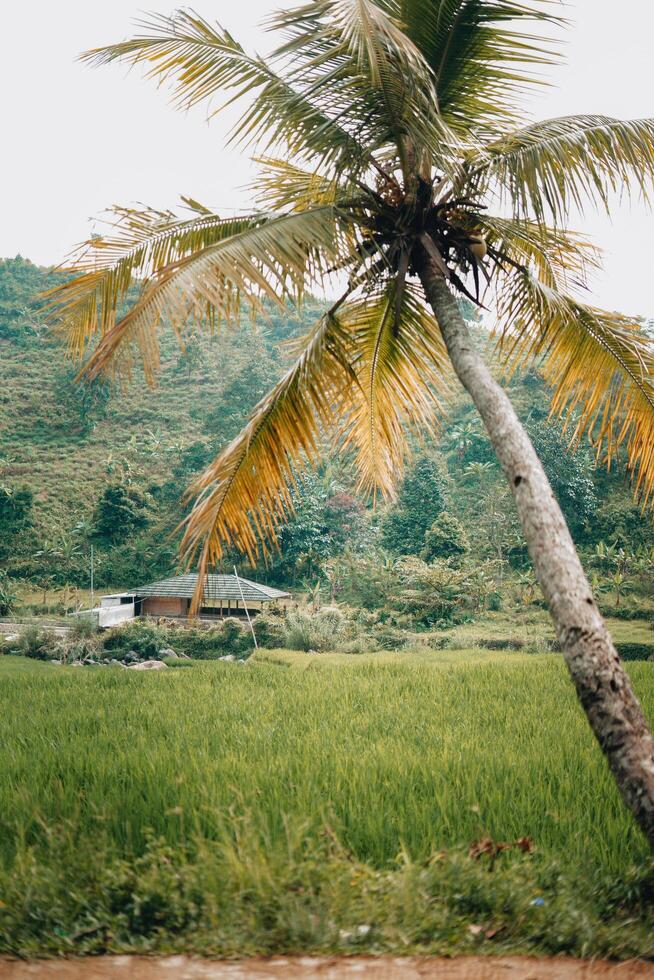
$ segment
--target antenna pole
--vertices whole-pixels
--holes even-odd
[[[236,566],[234,566],[234,572],[245,611],[247,619],[251,632],[255,649],[258,649],[258,644],[249,611],[245,601],[240,579],[237,572]]]

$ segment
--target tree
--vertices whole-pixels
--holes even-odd
[[[485,282],[497,309],[505,364],[542,359],[546,380],[554,386],[554,412],[577,408],[576,432],[588,431],[611,458],[624,443],[641,498],[650,503],[654,490],[654,345],[639,324],[585,304],[575,290],[599,258],[586,239],[566,228],[571,206],[606,206],[612,188],[634,186],[647,196],[654,176],[654,119],[625,122],[591,114],[525,124],[521,93],[538,79],[533,68],[556,60],[552,31],[561,24],[553,7],[539,0],[431,0],[319,0],[277,13],[270,26],[282,39],[268,60],[247,53],[229,33],[188,11],[152,16],[139,37],[87,53],[90,63],[142,64],[151,78],[172,83],[176,104],[184,109],[222,93],[248,100],[236,123],[235,138],[256,146],[261,165],[257,211],[225,219],[192,201],[190,216],[157,209],[118,209],[108,235],[90,240],[70,265],[73,277],[50,295],[53,316],[70,324],[70,341],[80,355],[97,339],[85,369],[89,379],[128,364],[136,346],[151,378],[156,368],[158,326],[237,320],[240,305],[296,302],[338,268],[348,285],[301,345],[287,374],[257,406],[249,423],[192,486],[198,500],[188,521],[182,552],[199,566],[198,608],[205,571],[219,561],[226,541],[254,558],[286,519],[294,471],[320,457],[323,431],[334,431],[358,468],[360,491],[390,493],[401,477],[408,432],[431,426],[453,372],[472,397],[511,490],[536,573],[581,703],[628,806],[654,848],[654,740],[602,619],[542,465],[506,393],[487,367],[458,305],[461,294],[477,303]],[[125,317],[114,318],[135,273],[141,276],[141,293]],[[500,197],[500,214],[490,208]]]
[[[0,559],[6,559],[11,555],[22,534],[32,526],[33,518],[33,492],[27,488],[8,486],[0,486]]]
[[[143,496],[137,490],[121,485],[114,485],[106,488],[96,505],[93,518],[94,536],[110,542],[122,541],[133,531],[146,527],[148,523],[147,512]]]
[[[442,473],[436,461],[429,454],[420,454],[407,473],[400,490],[396,507],[390,510],[383,523],[383,541],[386,548],[398,555],[420,555],[425,545],[425,536],[444,507],[442,487],[443,483]]]
[[[428,530],[424,538],[425,543],[421,555],[424,560],[430,561],[436,558],[457,558],[471,550],[467,535],[460,521],[453,515],[444,510]]]

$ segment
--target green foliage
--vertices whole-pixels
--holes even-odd
[[[399,493],[397,506],[389,511],[383,523],[382,533],[384,546],[394,553],[400,555],[419,555],[425,546],[425,536],[437,517],[444,508],[444,481],[441,467],[431,454],[420,453],[406,474]]]
[[[320,652],[337,649],[340,643],[347,638],[348,630],[348,624],[342,612],[337,608],[326,607],[313,613],[308,607],[289,611],[284,624],[284,646],[292,650],[312,651]]]
[[[421,556],[425,561],[430,561],[436,558],[454,558],[466,554],[470,549],[468,537],[462,524],[455,516],[444,510],[434,522],[425,535],[425,543]]]
[[[653,871],[644,842],[631,822],[581,713],[559,657],[544,655],[430,651],[387,659],[347,657],[347,667],[322,666],[330,656],[307,658],[312,669],[285,669],[252,660],[247,668],[201,663],[188,670],[145,674],[98,668],[53,667],[3,656],[0,665],[0,871],[0,952],[4,955],[188,952],[218,956],[282,953],[563,953],[625,958],[654,955]],[[495,856],[469,857],[470,843],[491,837],[495,842],[535,841],[533,854],[512,848]],[[654,712],[654,684],[650,663],[628,665],[645,711]],[[474,936],[468,926],[482,924],[485,932]]]
[[[251,651],[253,645],[249,628],[236,619],[228,618],[210,627],[197,627],[155,624],[145,620],[139,620],[107,631],[104,635],[103,646],[107,655],[122,661],[131,653],[135,653],[140,659],[161,659],[163,651],[169,648],[175,652],[200,660],[214,660],[229,654],[240,657]]]
[[[133,488],[120,485],[115,485],[106,488],[96,506],[93,517],[93,532],[95,537],[112,542],[118,542],[123,540],[135,531],[145,528],[148,523],[148,516],[144,496]]]
[[[24,487],[6,486],[0,486],[0,559],[5,559],[10,556],[21,536],[28,529],[32,526],[33,518],[34,495],[31,489]]]
[[[58,641],[56,635],[50,631],[34,625],[26,627],[19,632],[16,638],[9,647],[9,652],[35,660],[43,661],[53,659],[56,654]]]
[[[114,659],[124,660],[131,651],[144,660],[159,659],[161,650],[167,647],[167,635],[164,629],[148,622],[139,620],[106,632],[103,642],[104,651]]]
[[[6,571],[0,568],[0,616],[5,617],[10,615],[16,606],[17,598],[13,591]]]
[[[637,661],[654,660],[654,643],[649,644],[641,643],[623,643],[617,642],[616,648],[621,658],[628,661]]]

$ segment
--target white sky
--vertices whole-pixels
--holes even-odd
[[[4,139],[0,151],[0,256],[23,255],[42,265],[59,262],[74,244],[87,237],[93,226],[89,220],[110,204],[140,201],[159,207],[175,206],[183,193],[219,210],[242,207],[248,199],[244,189],[251,172],[242,154],[223,149],[229,120],[220,118],[207,125],[202,108],[184,116],[171,109],[165,93],[120,66],[91,69],[75,60],[79,51],[128,37],[133,21],[143,9],[169,13],[182,4],[173,0],[7,0],[2,5],[3,54],[0,60],[0,131]],[[567,36],[567,64],[551,74],[554,88],[539,98],[533,112],[541,117],[580,112],[599,112],[624,118],[654,115],[654,90],[651,73],[654,4],[649,0],[621,0],[617,17],[615,0],[569,0],[567,14],[575,21]],[[579,226],[605,249],[605,274],[593,285],[597,303],[629,313],[654,316],[654,254],[653,217],[638,203],[617,202],[610,222],[600,215],[587,213]],[[286,0],[194,0],[194,7],[208,19],[217,19],[243,42],[265,52],[270,44],[257,25],[275,7],[296,5]]]

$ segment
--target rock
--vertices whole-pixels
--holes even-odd
[[[233,655],[226,655],[221,657],[218,659],[224,662],[234,662],[237,658]]]
[[[141,663],[132,665],[126,669],[142,671],[149,670],[159,670],[168,669],[166,664],[160,661],[151,660]]]
[[[165,648],[160,651],[159,656],[163,659],[167,658],[170,659],[179,659],[178,654],[171,648]]]
[[[69,665],[72,667],[81,667],[84,665],[83,664],[80,660],[76,661]]]

